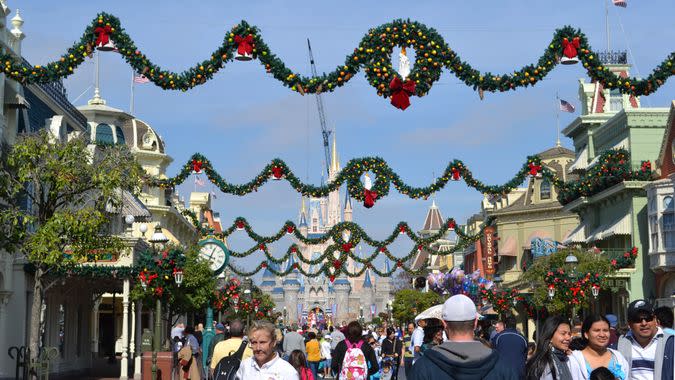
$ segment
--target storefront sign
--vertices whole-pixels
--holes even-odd
[[[485,239],[485,258],[486,262],[485,269],[486,274],[491,275],[495,273],[495,258],[494,235],[494,227],[488,227],[484,229]]]

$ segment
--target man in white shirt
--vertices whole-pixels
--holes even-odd
[[[253,351],[253,357],[247,359],[242,362],[236,375],[236,379],[241,380],[299,380],[298,373],[294,367],[287,362],[280,358],[275,349],[276,343],[275,325],[265,321],[256,321],[253,322],[248,335],[251,347]]]
[[[426,320],[421,319],[417,322],[417,326],[412,334],[410,348],[410,350],[413,354],[413,365],[417,359],[421,356],[421,347],[423,343],[424,337],[424,328],[426,325]]]

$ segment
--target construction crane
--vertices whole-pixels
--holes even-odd
[[[316,99],[323,141],[325,157],[325,165],[328,175],[330,175],[330,150],[329,139],[332,132],[327,128],[324,107],[321,94],[320,92],[316,92]],[[316,78],[317,76],[317,72],[313,56],[311,45],[309,39],[307,39],[309,54],[312,76]]]

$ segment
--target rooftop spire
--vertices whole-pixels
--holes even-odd
[[[95,75],[95,84],[94,97],[88,101],[88,105],[105,105],[106,103],[104,99],[100,95],[100,52],[98,51],[96,52]]]
[[[330,171],[331,175],[335,175],[340,169],[340,167],[337,150],[336,138],[336,134],[337,133],[333,132],[333,138],[331,156]]]

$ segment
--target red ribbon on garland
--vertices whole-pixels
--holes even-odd
[[[454,181],[458,181],[460,178],[461,174],[459,170],[455,168],[451,168],[452,178]]]
[[[105,26],[100,26],[96,28],[95,28],[94,32],[97,36],[96,40],[95,42],[96,46],[103,46],[109,43],[110,41],[110,34],[112,33],[112,29],[111,26],[107,25]]]
[[[535,176],[541,171],[542,167],[541,165],[535,165],[534,163],[530,163],[528,164],[529,170],[529,174],[533,176]]]
[[[273,166],[272,169],[273,177],[278,180],[282,178],[283,172],[282,168],[277,166]]]
[[[563,38],[562,44],[563,48],[563,53],[566,57],[571,58],[573,58],[577,56],[577,50],[580,46],[580,38],[578,37],[574,37],[571,43],[567,38]]]
[[[238,35],[237,34],[234,38],[234,42],[238,44],[238,53],[241,55],[251,55],[253,50],[253,36],[250,34],[245,37]]]
[[[373,207],[378,195],[377,192],[366,189],[364,189],[364,207],[368,208],[372,208]]]
[[[409,97],[414,94],[416,85],[414,81],[408,79],[406,82],[402,82],[398,76],[396,76],[390,81],[389,87],[392,92],[391,99],[391,104],[395,107],[404,110],[410,106],[410,102]]]
[[[200,173],[202,169],[203,162],[200,160],[192,160],[193,171],[197,173]]]
[[[347,252],[346,253],[350,252],[353,247],[352,243],[344,243],[346,244],[342,244],[342,248],[343,252]]]

